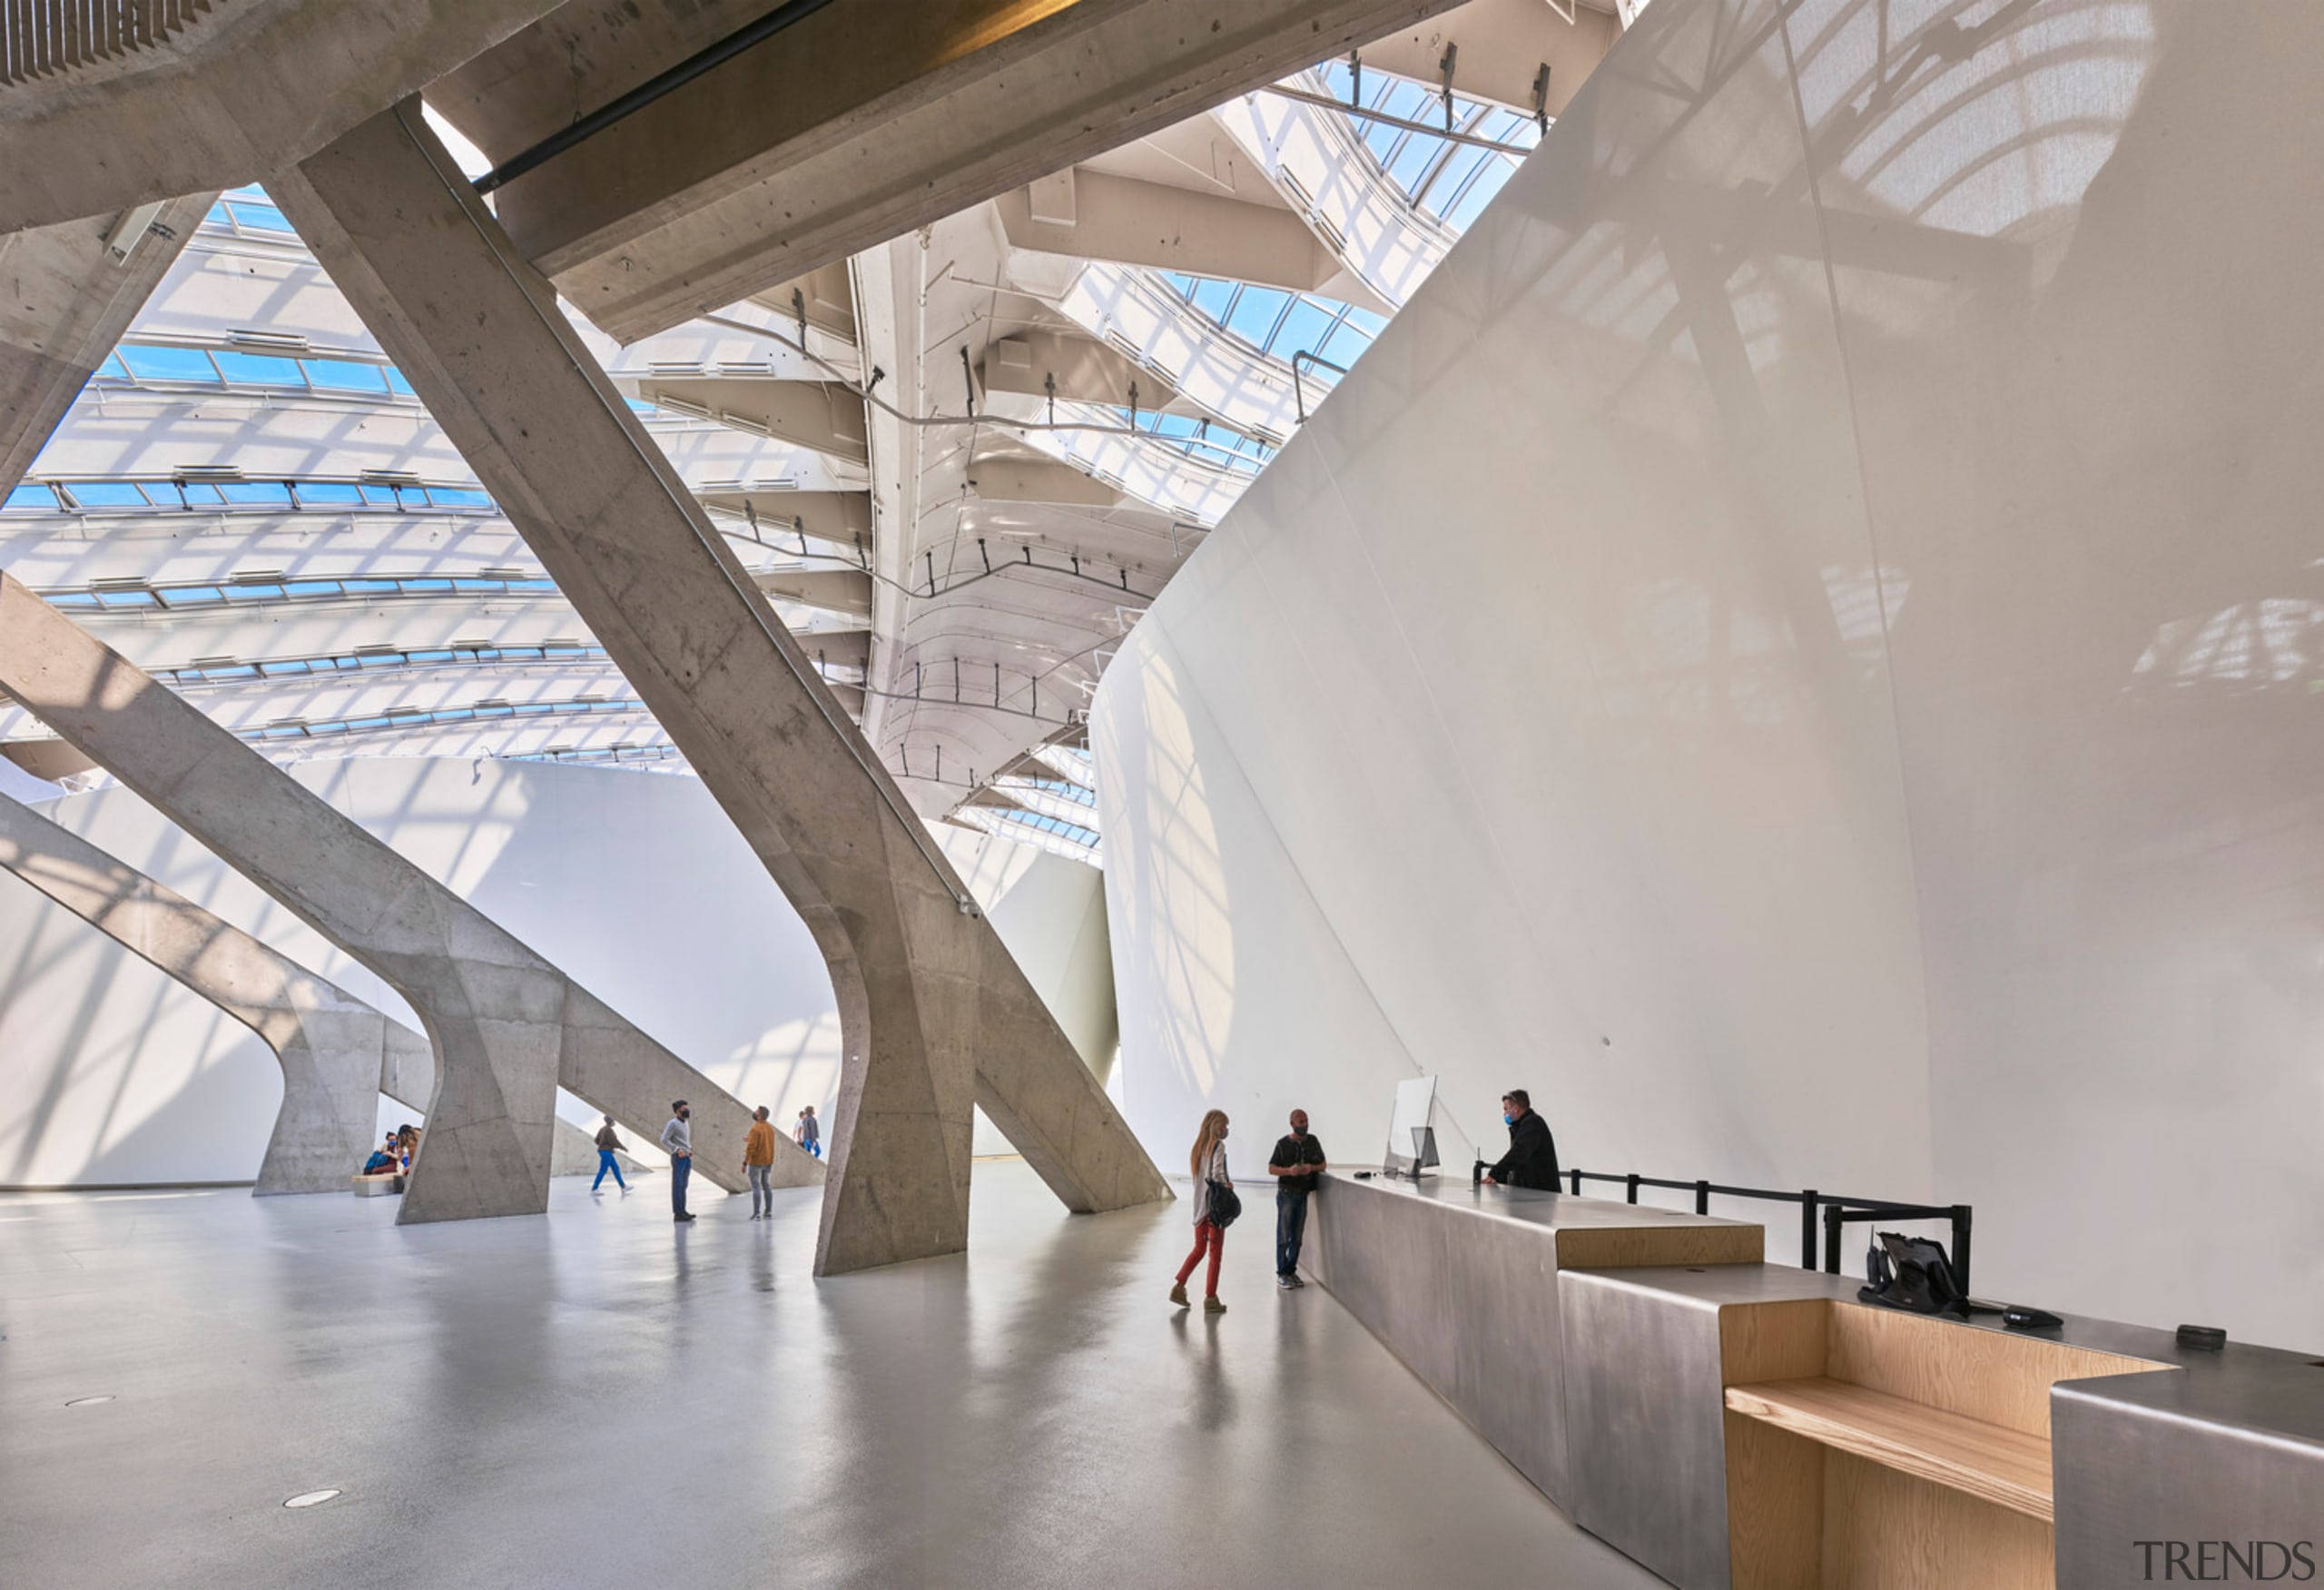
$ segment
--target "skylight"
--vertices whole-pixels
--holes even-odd
[[[1354,118],[1358,136],[1388,180],[1412,202],[1458,231],[1465,231],[1518,167],[1519,156],[1384,123]],[[1385,72],[1367,70],[1361,73],[1361,107],[1405,121],[1442,123],[1445,109],[1440,92]],[[1460,133],[1531,150],[1539,141],[1541,129],[1530,115],[1456,94],[1452,97],[1452,128]],[[1317,70],[1324,92],[1343,104],[1348,103],[1356,80],[1346,62],[1333,60]]]

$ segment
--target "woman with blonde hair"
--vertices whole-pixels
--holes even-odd
[[[1169,1299],[1181,1308],[1190,1304],[1185,1284],[1206,1251],[1208,1258],[1204,1310],[1207,1314],[1224,1313],[1226,1306],[1216,1297],[1225,1223],[1213,1220],[1212,1187],[1215,1182],[1232,1189],[1225,1145],[1228,1133],[1228,1116],[1216,1108],[1204,1116],[1189,1160],[1194,1184],[1195,1247],[1179,1269]]]

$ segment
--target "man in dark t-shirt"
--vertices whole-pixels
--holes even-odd
[[[1308,1119],[1305,1111],[1294,1109],[1289,1114],[1290,1133],[1279,1139],[1270,1158],[1268,1170],[1277,1180],[1276,1269],[1278,1289],[1289,1290],[1305,1286],[1296,1272],[1306,1219],[1308,1200],[1327,1165],[1320,1141],[1307,1131]]]

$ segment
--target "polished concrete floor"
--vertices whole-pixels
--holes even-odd
[[[706,1189],[693,1227],[674,1227],[660,1177],[624,1198],[559,1180],[548,1217],[396,1229],[396,1201],[328,1195],[254,1200],[242,1191],[0,1196],[0,1585],[585,1585],[625,1584],[928,1586],[1639,1586],[1660,1582],[1569,1524],[1320,1289],[1275,1291],[1261,1214],[1230,1235],[1223,1318],[1180,1314],[1164,1298],[1188,1232],[1183,1206],[1068,1218],[1019,1162],[978,1165],[970,1253],[831,1281],[811,1278],[818,1193],[785,1192],[772,1222]],[[284,1500],[322,1487],[343,1495],[295,1511]]]

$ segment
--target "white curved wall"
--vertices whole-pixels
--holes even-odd
[[[1438,1071],[1459,1128],[1483,1135],[1511,1081],[1547,1105],[1569,1165],[1977,1205],[1979,1291],[2160,1325],[2201,1318],[2258,1338],[2312,1346],[2324,1308],[2316,1134],[2324,1111],[2324,665],[2317,530],[2324,304],[2309,280],[2324,228],[2323,107],[2309,82],[2324,8],[2044,0],[2024,5],[1664,0],[1640,19],[1529,163],[1153,607],[1105,677],[1095,718],[1129,1117],[1169,1163],[1207,1103],[1237,1111],[1251,1169],[1294,1101],[1342,1157],[1376,1154],[1396,1077]]]
[[[803,1103],[825,1112],[838,1083],[838,1019],[823,960],[797,916],[697,780],[576,765],[373,757],[297,765],[289,774],[448,884],[731,1091],[787,1123]],[[244,1029],[16,880],[0,882],[0,1186],[250,1180],[281,1101],[279,1070],[266,1048]],[[1009,841],[941,831],[940,840],[1069,1035],[1101,1072],[1114,1047],[1114,1021],[1100,885],[1095,870]],[[51,816],[406,1022],[411,1012],[391,991],[123,788],[57,802]],[[1008,1151],[981,1121],[979,1151]]]

